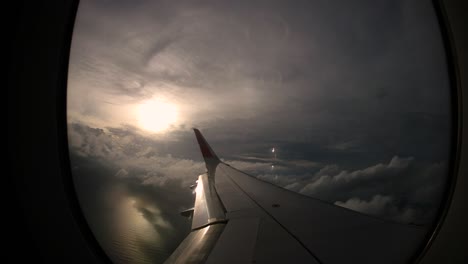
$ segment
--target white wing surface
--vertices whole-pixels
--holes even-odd
[[[199,176],[196,188],[195,204],[192,216],[192,231],[165,263],[321,263],[326,264],[349,263],[409,263],[422,245],[427,232],[425,228],[391,222],[369,216],[287,190],[248,175],[220,161],[199,131],[194,129],[207,169],[207,173]]]

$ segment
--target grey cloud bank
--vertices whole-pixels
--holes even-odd
[[[435,214],[443,191],[447,166],[444,162],[436,163],[419,162],[414,158],[393,156],[391,160],[354,170],[347,170],[334,163],[316,162],[309,160],[240,157],[224,160],[229,164],[263,180],[271,182],[285,188],[319,199],[355,210],[400,222],[428,225]],[[139,135],[130,130],[116,129],[98,129],[79,124],[71,124],[70,129],[70,143],[72,152],[83,160],[90,159],[112,165],[115,169],[112,175],[116,181],[131,180],[134,187],[139,186],[157,192],[164,189],[174,197],[186,196],[191,192],[188,187],[196,180],[197,175],[205,171],[194,137],[170,142],[162,142]],[[186,199],[183,204],[173,203],[161,197],[153,202],[160,204],[168,203],[172,213],[190,207],[193,199]],[[182,145],[186,146],[180,156],[167,154],[166,150],[175,149]],[[259,157],[263,153],[257,153]]]

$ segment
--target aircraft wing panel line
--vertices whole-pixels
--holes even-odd
[[[238,187],[244,193],[260,207],[267,211],[272,218],[283,226],[303,245],[308,248],[324,263],[342,263],[351,258],[360,263],[403,263],[411,259],[416,249],[422,242],[428,229],[424,228],[396,223],[365,215],[293,192],[260,180],[224,164],[219,163],[217,177],[222,174],[228,176]],[[224,195],[220,194],[222,200]],[[341,254],[336,254],[337,250]]]
[[[230,181],[241,191],[254,203],[267,215],[275,222],[285,231],[301,245],[317,262],[321,264],[323,263],[306,245],[294,234],[273,216],[273,215],[254,199],[238,185],[234,179],[224,170],[223,166],[218,166],[217,170],[218,169],[221,169]]]

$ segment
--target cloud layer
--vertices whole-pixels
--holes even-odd
[[[277,158],[257,158],[240,156],[233,159],[224,159],[227,163],[254,176],[293,191],[358,211],[399,222],[423,225],[429,224],[437,210],[445,182],[444,176],[447,172],[447,165],[443,163],[431,163],[421,162],[413,157],[404,157],[394,156],[388,161],[353,170],[342,169],[338,164],[329,164],[303,160],[288,160]],[[139,188],[167,193],[169,190],[178,196],[190,193],[188,188],[205,169],[204,164],[201,160],[194,137],[187,141],[162,142],[136,134],[132,130],[114,129],[98,129],[75,123],[70,126],[69,133],[71,151],[82,158],[97,160],[115,167],[112,177],[116,180],[131,183],[132,188]],[[186,156],[177,156],[166,154],[166,149],[176,149],[178,145],[193,145],[196,159],[189,158],[191,152],[185,151]],[[173,211],[189,207],[194,202],[190,199],[185,200],[184,204],[177,204],[160,197],[160,201],[154,200],[161,207],[165,202],[170,204],[167,208]]]

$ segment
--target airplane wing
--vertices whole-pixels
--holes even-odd
[[[307,263],[324,264],[347,263],[407,263],[414,258],[427,233],[427,228],[395,223],[366,215],[284,189],[246,174],[220,161],[198,129],[194,129],[208,172],[199,176],[196,185],[195,207],[190,211],[192,219],[192,230],[165,263]]]

